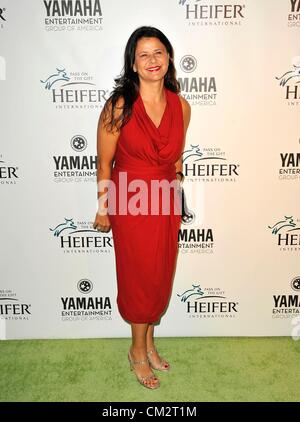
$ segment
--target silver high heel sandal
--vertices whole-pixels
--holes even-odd
[[[134,372],[136,376],[139,383],[147,388],[151,389],[155,389],[159,387],[160,383],[157,377],[152,373],[151,375],[142,377],[137,374],[135,370],[134,365],[141,364],[145,364],[149,363],[148,358],[147,360],[133,361],[131,354],[129,349],[128,354],[128,358],[130,365],[130,370]],[[156,384],[151,384],[148,382],[152,380],[157,380]]]
[[[170,369],[170,365],[164,358],[160,357],[160,362],[158,366],[155,366],[153,362],[151,360],[151,354],[155,351],[158,353],[157,349],[154,347],[153,349],[149,349],[147,352],[148,359],[151,367],[153,369],[161,371],[169,371]]]

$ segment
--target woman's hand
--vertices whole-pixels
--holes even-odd
[[[104,232],[109,232],[111,227],[108,215],[107,214],[103,215],[102,215],[97,212],[96,215],[95,220],[93,224],[93,228],[99,231]]]
[[[183,179],[181,175],[177,173],[176,172],[177,186],[178,191],[181,191],[182,183],[183,183]]]

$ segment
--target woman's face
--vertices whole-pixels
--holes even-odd
[[[138,73],[139,77],[146,80],[158,80],[163,78],[167,72],[169,64],[169,55],[164,45],[158,38],[152,37],[143,37],[138,40],[136,49],[135,54],[135,61],[133,66],[133,70]]]

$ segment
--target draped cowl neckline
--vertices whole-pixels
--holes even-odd
[[[137,104],[138,114],[137,119],[139,123],[143,128],[143,131],[148,133],[149,137],[148,138],[155,150],[158,155],[158,160],[160,161],[159,154],[165,149],[169,142],[169,138],[171,127],[172,121],[172,117],[170,99],[170,94],[167,88],[164,87],[165,96],[166,100],[166,105],[160,122],[158,128],[154,123],[147,113],[145,105],[139,92],[136,103]]]
[[[160,129],[163,123],[166,116],[169,105],[168,90],[164,87],[163,89],[165,94],[166,104],[159,124],[157,127],[155,124],[148,114],[145,107],[144,103],[140,94],[140,91],[138,94],[138,100],[140,103],[143,111],[146,116],[155,129],[158,130]]]
[[[124,168],[132,166],[138,167],[148,163],[157,167],[159,165],[176,162],[179,158],[182,150],[184,138],[183,133],[183,114],[181,102],[178,95],[166,87],[164,87],[166,99],[166,104],[165,109],[158,127],[156,126],[147,114],[139,92],[133,105],[131,117],[122,129],[118,142],[117,150],[115,156],[115,162],[124,167]]]

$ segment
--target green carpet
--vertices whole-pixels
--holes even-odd
[[[196,337],[191,338],[157,338],[156,342],[158,350],[172,365],[170,373],[155,372],[161,379],[161,387],[156,390],[149,390],[139,384],[129,368],[127,353],[131,339],[30,340],[12,340],[0,342],[1,367],[0,392],[0,401],[29,402],[73,401],[130,402],[138,401],[173,402],[184,401],[191,402],[216,401],[220,402],[233,401],[265,401],[269,402],[282,401],[292,402],[299,401],[300,377],[299,365],[300,351],[300,342],[287,337],[254,338],[242,337]]]

